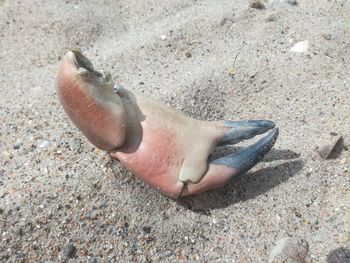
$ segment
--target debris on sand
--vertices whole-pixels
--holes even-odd
[[[308,253],[308,245],[307,241],[301,238],[297,237],[288,237],[279,240],[271,252],[268,262],[271,263],[279,263],[286,262],[301,263],[305,262],[305,258],[307,257]]]
[[[236,69],[233,67],[231,67],[228,71],[229,76],[234,76],[236,73]]]
[[[328,159],[338,143],[341,141],[342,137],[342,136],[335,133],[331,133],[332,136],[325,145],[324,145],[317,147],[317,151],[322,159],[326,160],[327,159]]]
[[[290,50],[292,52],[302,53],[306,53],[308,51],[310,44],[309,46],[309,41],[305,40],[306,41],[300,41],[295,44]]]
[[[331,34],[323,33],[325,34],[321,34],[325,40],[331,40],[332,39],[332,35]]]
[[[188,51],[185,53],[185,57],[190,58],[192,57],[192,55],[190,51]]]
[[[265,7],[265,1],[263,0],[252,0],[249,5],[251,8],[260,9],[265,9],[266,5]]]
[[[298,4],[296,0],[269,0],[268,3],[269,6],[275,6],[282,3],[286,3],[292,5],[296,5]]]

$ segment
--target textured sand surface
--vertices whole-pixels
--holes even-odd
[[[349,262],[350,252],[350,118],[350,1],[300,0],[296,6],[283,3],[262,10],[249,8],[249,1],[195,1],[191,0],[141,1],[78,1],[0,0],[0,262],[61,262],[67,260],[74,262],[266,262],[275,243],[283,237],[300,236],[309,243],[308,262]],[[167,199],[134,177],[102,152],[95,149],[70,122],[59,103],[55,89],[55,76],[60,60],[67,50],[79,47],[94,63],[96,68],[107,69],[124,87],[132,87],[193,117],[207,120],[230,119],[270,119],[275,121],[280,129],[280,137],[271,153],[250,172],[219,190],[175,201]],[[331,132],[344,136],[330,160],[322,160],[315,147],[327,144],[332,138]],[[310,50],[304,54],[289,52],[295,42],[309,40]]]

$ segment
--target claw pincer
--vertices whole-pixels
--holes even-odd
[[[176,198],[180,195],[195,194],[224,185],[234,176],[244,173],[253,167],[272,147],[278,138],[278,130],[273,122],[264,120],[206,122],[190,118],[133,90],[126,89],[111,81],[110,75],[102,71],[95,70],[91,62],[77,50],[66,53],[57,77],[57,88],[59,97],[65,111],[76,126],[80,129],[90,142],[98,148],[108,151],[113,158],[117,159],[132,173],[171,198]],[[209,161],[208,157],[216,147],[234,144],[252,137],[270,131],[267,135],[254,144],[233,154]]]

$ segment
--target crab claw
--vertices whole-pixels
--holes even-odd
[[[167,196],[173,198],[183,195],[195,194],[224,185],[233,177],[248,171],[272,148],[278,136],[278,130],[273,122],[264,120],[208,122],[201,121],[190,118],[133,90],[126,89],[117,84],[112,82],[110,76],[100,71],[95,70],[91,62],[77,50],[67,53],[60,68],[57,80],[57,88],[59,97],[65,110],[73,122],[96,147],[108,151],[112,157],[118,160],[135,175]],[[248,139],[272,130],[256,143],[236,153],[210,161],[209,156],[215,148]]]

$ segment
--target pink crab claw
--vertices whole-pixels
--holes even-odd
[[[108,151],[112,157],[118,160],[135,175],[167,196],[173,198],[183,195],[196,194],[211,189],[223,186],[232,178],[249,170],[272,148],[278,136],[278,130],[273,122],[264,120],[232,121],[217,121],[213,122],[201,121],[187,117],[169,108],[163,104],[150,99],[135,91],[126,89],[112,82],[110,75],[101,71],[95,70],[91,62],[78,51],[70,51],[65,55],[57,77],[57,88],[59,97],[66,112],[74,123],[83,133],[92,144],[101,149]],[[233,154],[209,161],[208,157],[216,147],[232,144],[251,138],[264,132],[271,131],[256,143]]]

